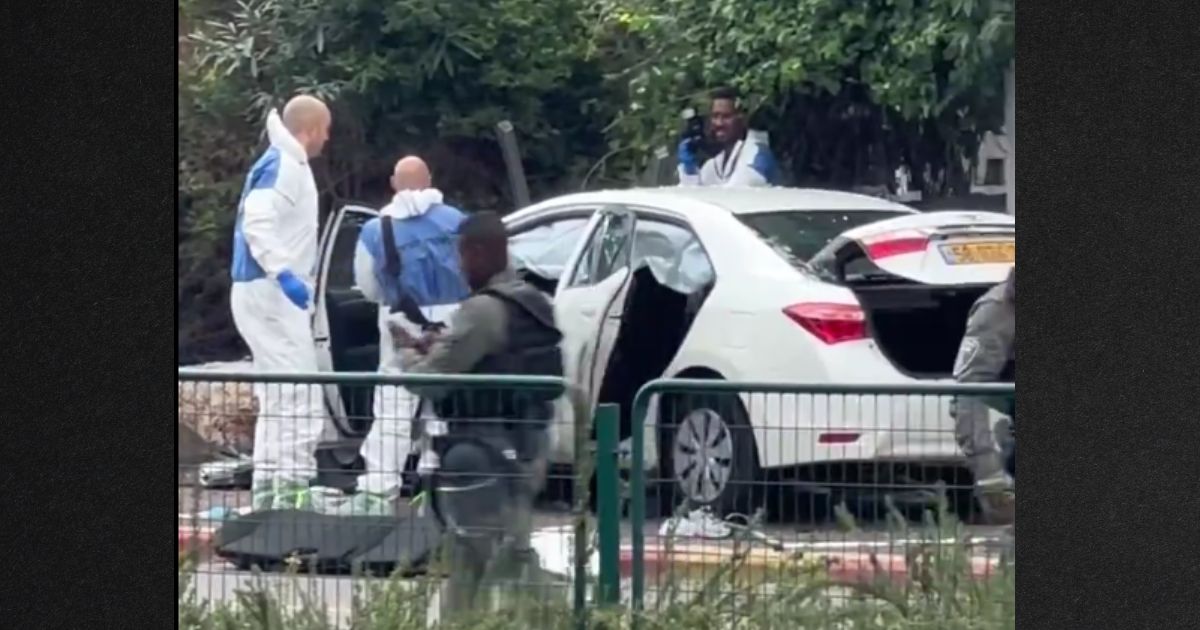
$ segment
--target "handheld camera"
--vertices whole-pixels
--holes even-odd
[[[709,143],[706,132],[705,117],[689,106],[681,112],[681,117],[684,122],[684,128],[680,138],[681,141],[690,141],[693,150],[698,157],[705,156],[709,151]]]

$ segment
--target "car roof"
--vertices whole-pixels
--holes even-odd
[[[735,215],[787,210],[824,211],[873,210],[913,213],[918,212],[909,207],[880,198],[855,193],[818,189],[772,187],[676,187],[618,189],[579,193],[558,197],[539,203],[529,209],[576,203],[624,203],[665,207],[686,213],[692,202],[699,202],[724,209]]]
[[[666,189],[651,189],[655,192],[696,200],[722,207],[735,214],[745,214],[783,210],[892,210],[904,212],[914,212],[911,208],[879,198],[860,194],[822,189],[773,187],[769,188],[693,187],[674,187]]]

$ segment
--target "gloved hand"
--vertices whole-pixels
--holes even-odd
[[[309,291],[306,285],[289,270],[284,270],[277,275],[277,280],[286,297],[295,305],[301,309],[307,309],[310,298]]]
[[[685,173],[689,175],[696,175],[699,171],[699,167],[697,158],[694,151],[692,140],[689,138],[680,142],[677,151],[677,158]]]

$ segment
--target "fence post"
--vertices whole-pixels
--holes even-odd
[[[630,518],[632,555],[631,600],[633,615],[632,623],[635,630],[639,627],[640,615],[643,609],[644,585],[644,544],[646,500],[645,462],[644,451],[645,426],[649,405],[656,380],[642,387],[635,396],[632,409],[631,425],[632,435],[632,458],[630,493]]]
[[[619,476],[617,458],[619,427],[619,406],[612,404],[603,404],[598,407],[595,420],[597,436],[596,477],[597,495],[597,526],[599,542],[599,591],[597,601],[603,605],[620,603],[619,556],[620,532],[620,519]]]
[[[590,432],[593,420],[581,390],[567,386],[567,400],[572,411],[574,442],[574,574],[573,580],[575,624],[576,630],[587,630],[588,622],[587,595],[590,538],[588,532],[590,489],[590,480],[595,467],[594,454],[591,449]]]

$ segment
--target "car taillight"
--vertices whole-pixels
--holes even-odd
[[[919,231],[904,231],[891,233],[862,240],[867,256],[872,260],[876,260],[901,255],[926,251],[929,243],[929,236]]]
[[[865,315],[858,305],[821,303],[803,303],[786,307],[783,312],[791,319],[827,344],[835,344],[841,342],[867,338]]]

